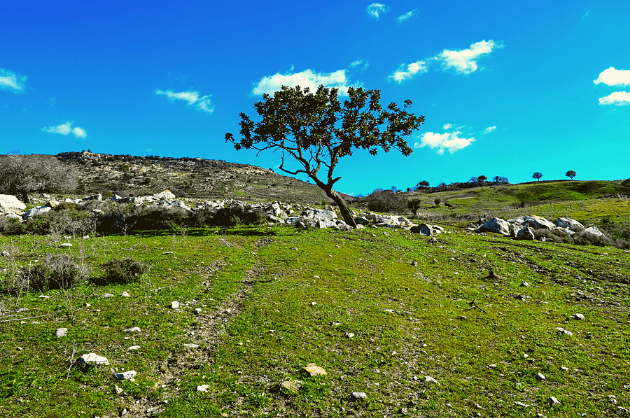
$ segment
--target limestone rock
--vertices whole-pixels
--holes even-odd
[[[367,394],[364,392],[352,392],[351,397],[354,400],[367,399]]]
[[[585,316],[584,315],[579,313],[576,313],[572,315],[571,318],[578,320],[585,320]]]
[[[573,231],[578,230],[583,230],[584,226],[578,221],[570,218],[564,217],[560,217],[554,221],[554,224],[558,227],[563,228],[567,228]]]
[[[120,380],[129,380],[134,378],[137,374],[137,372],[133,370],[129,370],[131,371],[128,371],[120,373],[116,373],[115,372],[114,377]]]
[[[546,219],[542,217],[537,216],[522,216],[512,219],[508,220],[509,223],[513,223],[528,226],[534,229],[544,229],[551,230],[555,229],[556,225]]]
[[[490,232],[499,233],[506,236],[510,236],[510,228],[508,222],[500,218],[492,218],[482,225],[477,229],[477,232]]]
[[[301,387],[302,386],[302,382],[297,380],[289,380],[287,381],[283,381],[280,386],[285,389],[292,393],[297,393]]]
[[[173,309],[178,309],[180,307],[180,303],[177,301],[172,301],[170,307]]]
[[[59,338],[65,337],[67,334],[68,329],[66,328],[58,328],[56,331],[56,337]]]
[[[560,405],[560,403],[558,399],[554,397],[549,397],[548,399],[548,403],[550,407],[554,407],[555,406]]]
[[[606,235],[598,229],[599,228],[593,226],[585,229],[581,232],[584,234],[587,234],[593,236],[599,237],[603,237]]]
[[[529,227],[526,226],[518,231],[516,234],[515,238],[518,240],[534,240],[535,236],[533,230]]]
[[[79,363],[85,365],[93,365],[91,364],[100,365],[109,365],[109,363],[108,359],[102,356],[100,356],[94,353],[88,353],[90,354],[85,354],[81,356],[78,360]]]
[[[97,195],[88,196],[83,198],[82,201],[92,201],[90,200],[102,201],[102,195],[100,194],[95,194]]]
[[[208,385],[200,385],[198,386],[197,387],[197,392],[207,392],[207,391],[210,386]]]
[[[410,232],[414,233],[418,233],[422,235],[428,236],[432,236],[434,234],[434,230],[433,226],[428,224],[423,223],[421,224],[416,226],[412,226],[410,230]]]
[[[438,383],[437,380],[430,376],[426,376],[421,380],[425,383]]]
[[[136,333],[141,332],[141,330],[138,326],[134,327],[128,328],[123,331],[131,333]]]
[[[320,367],[313,363],[309,363],[306,367],[302,368],[311,376],[325,375],[328,373],[321,367]]]
[[[16,197],[12,195],[8,195],[0,194],[0,213],[12,213],[19,212],[25,209],[25,204],[19,201]]]
[[[176,197],[173,193],[168,190],[165,190],[165,191],[155,194],[152,197],[157,200],[163,200],[161,199],[168,200],[172,200],[176,198]]]
[[[51,211],[53,209],[47,206],[39,206],[41,207],[36,207],[29,210],[23,215],[23,219],[26,220],[35,216],[38,216]]]

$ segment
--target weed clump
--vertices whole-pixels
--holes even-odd
[[[108,284],[126,284],[139,281],[141,275],[145,273],[147,269],[145,264],[130,257],[122,259],[113,259],[101,265],[104,271],[104,276],[100,279],[95,281],[99,284],[105,285]]]
[[[17,291],[26,290],[34,290],[44,292],[54,289],[68,290],[86,282],[89,275],[89,270],[86,266],[78,264],[72,257],[64,254],[48,254],[41,263],[30,267],[21,274],[13,290]]]

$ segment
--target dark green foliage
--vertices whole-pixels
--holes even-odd
[[[438,206],[441,204],[442,200],[442,199],[438,197],[434,199],[435,205]]]
[[[417,198],[412,198],[407,201],[407,207],[411,210],[414,215],[416,215],[421,205],[421,199]]]
[[[540,181],[540,178],[542,178],[543,174],[539,172],[534,172],[534,175],[533,173],[532,178],[536,179],[536,180]]]
[[[573,179],[576,175],[576,171],[572,170],[568,170],[570,171],[567,171],[565,175],[571,179],[572,181]]]
[[[80,265],[70,256],[63,254],[48,254],[41,263],[27,269],[22,275],[21,282],[24,289],[36,290],[44,292],[53,289],[69,289],[85,283],[88,277],[89,270],[84,266]]]
[[[544,237],[548,241],[562,243],[572,244],[574,241],[571,235],[567,233],[558,230],[536,229],[532,231],[534,232],[535,239],[540,240]]]
[[[367,204],[368,210],[379,212],[385,212],[400,213],[404,212],[407,207],[406,199],[389,190],[376,189],[373,193],[363,199]]]
[[[266,215],[263,213],[251,211],[247,206],[236,205],[220,209],[214,216],[212,222],[213,224],[221,226],[250,225],[256,225],[263,224],[266,220]]]
[[[128,258],[118,259],[113,259],[101,265],[102,269],[104,270],[104,274],[102,278],[96,279],[93,281],[97,284],[126,284],[140,281],[140,276],[145,273],[147,269],[145,264],[130,257]]]
[[[26,229],[25,225],[21,221],[21,220],[17,218],[13,219],[3,216],[0,219],[0,234],[7,235],[16,235],[24,233]]]

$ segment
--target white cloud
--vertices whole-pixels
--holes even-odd
[[[475,141],[475,137],[467,138],[463,138],[459,136],[462,132],[456,131],[451,133],[447,132],[442,134],[430,132],[425,133],[422,135],[420,143],[416,142],[413,148],[422,148],[426,146],[432,149],[437,149],[437,154],[442,155],[446,149],[451,154],[468,146]]]
[[[282,86],[292,87],[299,86],[303,89],[308,86],[314,93],[321,84],[328,88],[339,88],[339,94],[343,96],[347,95],[348,88],[352,86],[349,82],[345,69],[336,71],[331,73],[314,73],[312,70],[308,69],[301,72],[284,74],[276,73],[275,75],[263,77],[253,89],[253,95],[271,94],[280,90]]]
[[[27,77],[23,76],[4,68],[0,68],[0,90],[11,90],[16,93],[24,92],[24,89]]]
[[[418,9],[414,9],[398,17],[397,19],[399,22],[403,22],[408,20],[414,16],[415,16]]]
[[[610,68],[600,73],[598,78],[593,82],[596,84],[602,83],[611,86],[623,86],[630,85],[630,70],[617,70],[613,67]]]
[[[446,130],[450,129],[452,126],[452,124],[448,123],[444,125],[443,124],[443,129]]]
[[[484,134],[487,134],[493,132],[495,129],[496,131],[496,126],[492,126],[490,127],[489,127],[484,130]]]
[[[379,18],[379,14],[388,12],[388,8],[385,4],[377,3],[373,3],[368,6],[366,10],[368,14],[377,19]]]
[[[588,11],[582,16],[582,20],[584,20],[589,16],[590,10]]]
[[[420,73],[420,74],[428,72],[428,62],[424,61],[418,61],[407,65],[405,71],[405,64],[401,65],[398,70],[397,70],[391,75],[389,77],[400,83],[405,80],[409,79]]]
[[[459,50],[445,50],[433,58],[442,62],[444,69],[454,69],[457,73],[464,74],[472,73],[478,69],[477,61],[481,56],[489,54],[495,49],[503,47],[499,44],[498,44],[491,40],[486,42],[486,40],[471,44],[470,48]]]
[[[71,128],[73,122],[66,122],[66,123],[59,125],[46,128],[46,127],[42,129],[43,132],[59,134],[63,135],[67,135],[71,133],[77,138],[84,138],[88,135],[85,129],[79,127]]]
[[[156,95],[163,95],[167,96],[171,100],[182,100],[188,102],[188,105],[195,105],[199,109],[211,113],[214,111],[214,107],[212,107],[210,97],[211,99],[211,95],[200,96],[198,92],[194,91],[174,93],[170,90],[162,91],[164,90],[156,90]]]
[[[356,67],[361,65],[362,63],[363,65],[363,60],[357,60],[353,62],[350,65],[350,67]]]
[[[630,105],[630,93],[626,92],[615,92],[607,96],[603,97],[599,99],[599,105],[614,105],[619,106],[626,105]]]

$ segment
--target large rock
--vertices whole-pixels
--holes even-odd
[[[102,196],[101,194],[98,194],[89,196],[83,198],[82,201],[92,201],[90,200],[102,201]]]
[[[534,240],[535,236],[534,233],[531,228],[527,227],[524,227],[517,232],[515,238],[518,240]]]
[[[605,237],[605,234],[598,229],[598,228],[593,226],[583,230],[582,233],[582,234],[594,236],[599,237]]]
[[[44,214],[45,213],[52,211],[52,208],[51,208],[47,206],[39,206],[41,207],[36,207],[29,210],[22,216],[25,221],[32,217]]]
[[[160,200],[164,199],[165,200],[172,200],[176,198],[176,197],[173,193],[168,190],[166,190],[164,191],[153,195],[153,198]]]
[[[338,218],[335,212],[327,210],[314,209],[312,212],[313,212],[312,218],[315,220],[324,220],[331,221]]]
[[[514,219],[507,220],[509,223],[513,223],[530,227],[534,229],[544,229],[551,230],[555,229],[556,225],[544,218],[537,216],[521,216]]]
[[[16,196],[0,194],[0,213],[10,213],[19,212],[23,210],[26,206],[15,197]]]
[[[90,354],[85,354],[81,356],[78,360],[79,363],[85,365],[90,365],[94,364],[99,365],[109,365],[109,363],[108,359],[102,356],[100,356],[94,353],[88,353]]]
[[[410,232],[414,233],[418,233],[422,235],[429,236],[433,236],[434,232],[433,226],[428,224],[422,223],[422,224],[414,226],[411,227]]]
[[[570,229],[570,230],[574,231],[578,230],[582,230],[585,228],[584,227],[581,223],[576,220],[570,218],[564,217],[560,217],[554,221],[554,223],[557,227]]]
[[[499,233],[503,235],[510,236],[510,224],[506,221],[500,218],[492,218],[482,225],[477,229],[477,232],[490,232]]]

